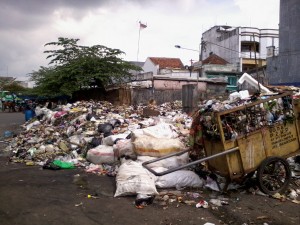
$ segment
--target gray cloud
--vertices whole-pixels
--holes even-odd
[[[52,14],[58,9],[69,9],[72,13],[72,17],[78,20],[85,16],[87,11],[92,11],[102,7],[109,6],[118,6],[129,3],[141,5],[149,4],[158,0],[149,1],[145,0],[2,0],[0,10],[0,30],[15,29],[24,30],[29,29],[33,29],[46,23],[50,19]]]
[[[201,32],[217,23],[233,25],[247,25],[240,23],[244,20],[240,14],[240,5],[244,6],[243,1],[236,0],[113,0],[0,0],[0,75],[6,75],[7,68],[10,76],[23,77],[28,73],[38,69],[40,65],[47,65],[46,56],[43,52],[45,43],[57,40],[59,36],[79,38],[83,41],[90,41],[97,44],[103,44],[109,47],[119,48],[127,53],[126,57],[131,55],[131,59],[135,59],[137,34],[131,24],[138,26],[138,20],[147,23],[148,27],[142,34],[140,54],[140,58],[152,55],[168,56],[168,50],[171,57],[179,53],[181,58],[186,52],[166,49],[168,45],[170,49],[174,48],[172,43],[191,47],[200,41]],[[156,48],[146,46],[157,46]]]

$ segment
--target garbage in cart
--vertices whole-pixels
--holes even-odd
[[[164,175],[184,168],[193,166],[201,163],[206,162],[209,170],[214,172],[226,178],[227,182],[223,189],[226,190],[230,182],[243,180],[256,172],[256,176],[259,188],[266,194],[274,194],[278,192],[284,192],[288,187],[291,177],[291,171],[286,158],[299,154],[299,147],[298,112],[295,106],[292,92],[286,92],[278,94],[274,93],[269,93],[265,95],[253,95],[242,99],[238,98],[222,102],[214,100],[207,101],[200,109],[194,118],[191,130],[193,136],[191,144],[194,151],[198,152],[201,158],[183,166],[158,173],[152,170],[149,165],[160,160],[152,160],[143,164],[146,168],[158,176]],[[176,156],[181,153],[175,153]]]

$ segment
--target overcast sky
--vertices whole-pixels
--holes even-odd
[[[42,66],[46,66],[49,62],[46,58],[44,43],[57,41],[58,37],[79,38],[79,44],[90,46],[97,44],[119,49],[125,52],[122,59],[132,61],[145,61],[147,57],[173,57],[180,58],[185,65],[189,64],[191,59],[198,60],[198,52],[175,48],[174,45],[179,45],[183,47],[198,50],[202,33],[215,25],[250,26],[261,28],[273,28],[278,29],[279,19],[279,0],[0,0],[0,76],[13,76],[20,80],[28,80],[28,74]],[[138,55],[139,20],[148,25],[140,34],[139,54]]]

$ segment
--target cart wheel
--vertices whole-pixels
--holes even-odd
[[[268,157],[262,162],[257,171],[257,177],[258,185],[261,191],[267,194],[272,195],[276,193],[283,193],[288,187],[291,177],[291,171],[288,163],[285,159],[278,157]]]

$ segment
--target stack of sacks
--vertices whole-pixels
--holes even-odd
[[[120,167],[116,178],[117,186],[115,197],[127,195],[138,194],[154,195],[157,193],[156,188],[171,188],[175,187],[179,189],[186,187],[203,187],[203,181],[193,171],[185,170],[176,171],[166,175],[158,177],[155,176],[143,167],[141,163],[151,160],[170,154],[182,151],[185,147],[178,137],[178,135],[174,130],[173,125],[161,122],[159,124],[142,129],[137,129],[132,132],[132,139],[118,140],[114,146],[118,153],[126,156],[126,151],[129,156],[134,153],[138,156],[136,161],[129,160],[125,160],[123,164]],[[170,169],[179,167],[188,163],[189,159],[188,153],[185,153],[178,156],[174,156],[154,163],[149,164],[149,167],[158,172],[164,171]]]
[[[182,151],[185,147],[178,137],[178,134],[174,131],[174,127],[170,124],[164,123],[160,123],[155,126],[148,127],[143,129],[138,129],[132,132],[133,133],[132,138],[134,149],[137,155],[151,156],[156,157],[161,157],[173,153],[177,152]]]

